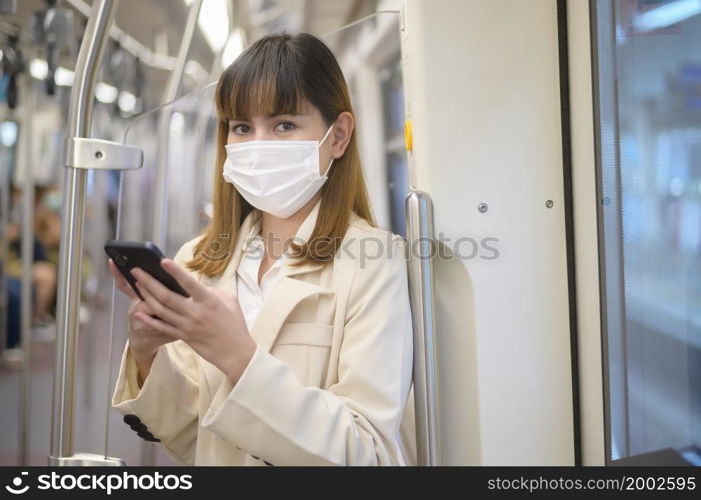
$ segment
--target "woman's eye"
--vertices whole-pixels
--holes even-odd
[[[296,128],[295,124],[294,124],[290,122],[281,122],[276,126],[275,130],[281,132],[286,132],[294,130]]]
[[[232,126],[231,125],[230,130],[239,135],[244,135],[250,132],[250,127],[246,125],[240,124],[238,125]]]

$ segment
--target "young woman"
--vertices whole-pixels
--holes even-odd
[[[216,92],[219,125],[213,220],[203,233],[181,246],[174,259],[161,262],[190,295],[188,299],[172,292],[141,270],[133,270],[144,300],[139,300],[109,260],[118,287],[131,298],[128,335],[112,403],[141,438],[156,443],[180,463],[200,465],[400,465],[415,464],[412,374],[413,342],[407,283],[404,239],[374,226],[359,161],[350,96],[342,73],[332,53],[319,39],[307,34],[264,37],[244,52],[220,77]]]

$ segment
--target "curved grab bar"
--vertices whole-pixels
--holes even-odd
[[[438,400],[435,330],[434,277],[432,254],[434,250],[432,201],[428,193],[411,189],[405,200],[406,218],[406,231],[409,242],[408,272],[414,335],[414,393],[416,417],[417,455],[418,465],[440,465],[440,425]]]

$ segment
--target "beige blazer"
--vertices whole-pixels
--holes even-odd
[[[199,465],[412,465],[416,463],[412,374],[413,342],[406,267],[406,243],[401,237],[369,225],[366,221],[354,214],[336,259],[326,265],[315,263],[296,268],[284,264],[280,281],[269,292],[250,332],[259,347],[235,387],[223,373],[180,340],[162,346],[157,353],[146,381],[140,391],[136,382],[137,367],[125,344],[112,402],[138,434],[160,447],[180,464]],[[234,255],[223,274],[211,279],[192,272],[200,282],[236,294],[236,269],[241,257],[243,242],[260,214],[255,210],[242,222]],[[316,205],[296,235],[307,241],[314,227],[320,203]],[[190,259],[198,237],[180,247],[174,259],[181,264]]]

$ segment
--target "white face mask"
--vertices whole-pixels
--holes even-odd
[[[325,182],[332,163],[332,159],[324,175],[320,175],[319,160],[319,149],[329,135],[334,125],[332,123],[321,141],[280,141],[262,140],[226,145],[227,159],[224,164],[223,178],[234,185],[238,191],[252,206],[280,218],[287,218],[294,214],[314,196]]]

